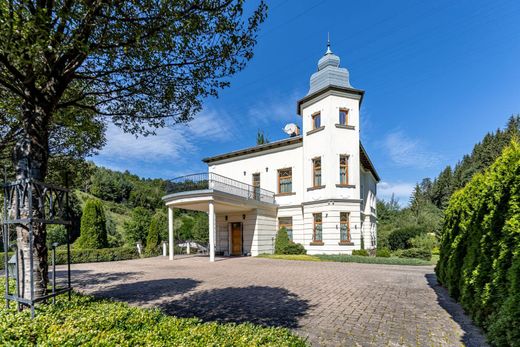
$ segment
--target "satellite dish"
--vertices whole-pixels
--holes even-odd
[[[299,128],[296,124],[292,123],[290,123],[286,125],[283,130],[284,130],[285,133],[291,136],[295,136],[299,134]]]

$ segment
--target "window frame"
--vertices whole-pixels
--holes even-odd
[[[349,111],[351,111],[347,108],[340,108],[338,112],[338,125],[340,125],[347,126],[349,123]],[[345,121],[343,124],[341,121],[341,113],[344,112],[345,114]]]
[[[345,154],[340,154],[339,157],[339,185],[342,186],[348,186],[349,184],[349,155]],[[345,170],[345,174],[344,176],[345,178],[343,182],[342,180],[342,168],[346,169]],[[345,163],[343,165],[342,163],[342,159],[344,159]]]
[[[311,115],[312,121],[312,128],[313,130],[321,128],[322,124],[321,123],[321,112],[317,112]],[[319,126],[316,126],[316,119],[319,119]]]
[[[350,243],[351,241],[350,219],[350,212],[340,212],[340,243]],[[342,228],[344,224],[346,227],[346,238],[345,240],[342,236]],[[345,216],[345,218],[342,217]]]
[[[323,177],[322,172],[321,157],[316,157],[312,159],[312,187],[315,188],[321,187],[323,186],[322,177]],[[318,167],[319,169],[319,184],[316,184],[317,174],[316,175],[317,169]],[[316,166],[316,164],[319,160],[319,167]]]
[[[316,213],[313,213],[313,226],[312,243],[315,244],[323,244],[323,214],[320,212]],[[320,227],[320,233],[321,239],[316,239],[316,233],[318,224]],[[319,221],[316,220],[319,215]]]
[[[281,195],[287,194],[288,195],[293,193],[292,176],[293,178],[292,171],[292,167],[288,167],[286,168],[278,169],[277,171],[277,175],[278,185],[277,183],[278,189],[278,194]],[[289,192],[282,192],[281,185],[282,175],[281,177],[281,172],[285,170],[290,170],[290,174],[289,176],[285,176],[282,178],[290,178],[290,186],[291,188]]]

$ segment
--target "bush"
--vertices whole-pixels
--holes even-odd
[[[397,229],[391,232],[388,238],[388,243],[391,250],[404,249],[412,247],[410,240],[416,236],[422,233],[424,231],[420,227],[416,226],[412,226],[410,227],[405,227]]]
[[[488,334],[489,342],[497,346],[520,346],[519,332],[520,322],[520,275],[520,232],[520,155],[520,145],[513,141],[489,168],[482,173],[476,174],[464,188],[454,193],[445,212],[445,220],[441,236],[440,258],[436,268],[436,272],[440,283],[447,287],[449,292]]]
[[[48,249],[51,249],[53,243],[58,243],[59,245],[63,245],[67,244],[67,228],[63,225],[47,225],[47,230],[46,228],[47,236],[47,245]]]
[[[284,254],[291,255],[306,254],[306,251],[303,245],[299,244],[293,242],[289,239],[287,231],[285,227],[282,227],[278,232],[275,241],[275,248],[274,253],[280,255]]]
[[[306,342],[286,328],[276,327],[264,327],[250,323],[240,324],[225,324],[214,322],[204,323],[196,318],[179,318],[167,315],[156,309],[147,309],[132,307],[127,304],[73,293],[71,301],[64,295],[58,297],[55,305],[39,305],[36,318],[30,319],[30,309],[18,313],[12,304],[10,310],[1,305],[0,310],[0,346],[154,346],[158,347],[175,346],[291,346],[295,347],[306,346]],[[0,291],[4,290],[4,284],[0,283]]]
[[[410,244],[411,244],[412,248],[420,248],[428,250],[431,252],[438,244],[435,234],[431,233],[427,234],[424,234],[416,236],[409,240]]]
[[[290,242],[285,249],[285,252],[282,254],[291,255],[305,255],[307,252],[303,245],[302,245],[298,243]]]
[[[276,236],[275,243],[275,248],[274,253],[277,254],[285,254],[285,251],[291,241],[289,239],[287,231],[285,227],[281,227],[283,228],[280,228]]]
[[[352,253],[353,256],[369,256],[369,255],[368,251],[364,249],[359,249],[361,250],[353,250]]]
[[[81,224],[80,237],[76,240],[75,245],[77,248],[92,249],[106,248],[108,245],[107,236],[106,219],[102,201],[95,199],[90,199],[86,201],[81,220]]]
[[[151,220],[147,238],[146,241],[146,249],[145,249],[147,253],[152,253],[156,252],[161,240],[160,235],[161,232],[160,227],[160,220],[162,217],[160,212],[157,212],[152,218]]]
[[[431,255],[432,257],[431,251],[421,248],[408,248],[410,249],[405,249],[400,251],[400,257],[405,258],[413,258],[427,260],[431,260]]]
[[[71,263],[79,263],[102,262],[117,261],[135,259],[140,258],[136,248],[124,247],[120,247],[118,248],[92,249],[71,249]],[[56,264],[67,264],[67,251],[64,249],[60,249],[56,251]]]
[[[376,257],[383,257],[387,258],[391,256],[391,253],[389,249],[385,248],[379,248],[377,249],[376,250]]]

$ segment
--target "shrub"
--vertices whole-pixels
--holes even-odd
[[[298,243],[290,242],[286,247],[284,253],[284,254],[289,255],[305,255],[307,252],[303,245],[302,245]]]
[[[424,234],[416,236],[409,240],[410,244],[411,244],[412,248],[420,248],[428,250],[431,252],[438,244],[435,234],[429,233],[428,234]]]
[[[369,255],[368,251],[364,249],[359,249],[361,250],[353,250],[352,253],[353,256],[369,256]]]
[[[287,231],[285,227],[281,227],[283,228],[280,228],[276,236],[275,243],[275,248],[274,253],[277,254],[285,254],[286,249],[290,243],[291,242],[288,236]]]
[[[79,263],[102,262],[117,261],[135,259],[140,258],[136,248],[124,247],[120,247],[118,248],[90,249],[71,249],[71,263]],[[67,264],[67,251],[62,248],[56,251],[56,264]]]
[[[413,258],[427,260],[431,260],[431,251],[421,248],[408,248],[410,249],[405,249],[400,251],[400,257],[405,258]]]
[[[1,305],[0,312],[0,346],[154,346],[158,347],[175,346],[283,346],[302,347],[306,346],[305,341],[284,327],[264,327],[250,323],[240,324],[224,324],[216,322],[204,323],[196,318],[179,318],[167,315],[156,309],[148,309],[132,307],[127,304],[73,293],[70,301],[63,295],[58,297],[55,305],[39,305],[36,317],[31,320],[29,309],[18,313],[12,304],[10,310]],[[4,284],[0,283],[0,291],[4,291]]]
[[[162,218],[160,212],[158,212],[152,217],[146,241],[146,252],[150,254],[156,252],[161,240],[160,239],[160,232],[161,234],[160,225],[160,218]]]
[[[80,237],[76,240],[75,245],[77,248],[92,249],[104,248],[108,246],[105,214],[102,202],[96,199],[89,199],[86,201],[81,220],[81,226]]]
[[[54,243],[58,243],[59,245],[63,245],[67,243],[67,230],[65,226],[63,225],[47,225],[47,247],[51,250],[53,242]]]
[[[391,253],[389,249],[385,248],[379,248],[377,249],[376,250],[376,257],[383,257],[387,258],[391,256]]]
[[[411,248],[410,239],[411,239],[423,232],[419,226],[412,226],[410,227],[405,227],[396,229],[390,233],[388,239],[388,243],[391,249],[393,250]]]
[[[520,195],[520,145],[513,141],[489,168],[482,173],[476,174],[464,188],[454,193],[445,212],[445,220],[441,236],[440,257],[436,270],[439,281],[448,288],[449,292],[487,333],[491,344],[499,346],[520,346],[519,332],[520,322],[520,280],[520,259]]]

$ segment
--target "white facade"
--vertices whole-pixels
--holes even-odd
[[[324,57],[320,59],[318,72],[312,75],[310,93],[298,102],[298,113],[302,118],[302,134],[276,142],[204,159],[208,166],[208,174],[227,178],[250,185],[259,180],[260,188],[274,192],[274,203],[266,203],[262,205],[236,202],[235,211],[227,210],[224,206],[215,212],[215,241],[214,248],[217,253],[227,255],[237,251],[238,230],[232,231],[240,222],[241,230],[241,253],[255,255],[274,252],[274,239],[281,223],[290,221],[292,229],[292,240],[303,245],[309,254],[327,254],[350,253],[356,249],[376,247],[377,220],[376,209],[376,188],[379,177],[360,141],[360,106],[363,96],[363,91],[352,88],[348,80],[348,70],[339,67],[339,58],[328,49]],[[279,170],[289,168],[291,175],[291,192],[286,192],[288,185],[280,186]],[[165,197],[166,205],[190,208],[185,204],[179,204],[179,198],[175,194]],[[339,164],[342,157],[346,158],[346,170]],[[342,179],[340,170],[347,171],[347,179]],[[315,123],[313,116],[319,114],[320,124]],[[315,164],[319,158],[321,169],[316,171]],[[340,111],[347,113],[345,121],[340,116]],[[232,188],[220,190],[230,193]]]

